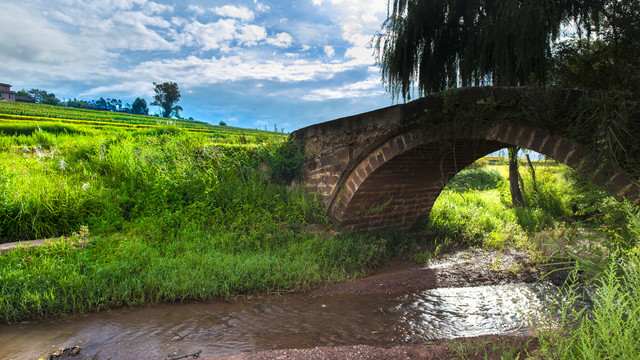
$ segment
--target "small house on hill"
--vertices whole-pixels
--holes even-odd
[[[11,91],[11,85],[2,83],[0,83],[0,101],[4,101],[15,102],[15,99],[16,95],[15,91]]]

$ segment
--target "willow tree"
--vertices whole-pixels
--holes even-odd
[[[416,91],[421,95],[458,87],[485,85],[512,86],[543,85],[547,83],[551,66],[552,44],[559,36],[562,25],[570,20],[586,21],[603,0],[389,0],[387,17],[377,38],[376,51],[386,89],[396,99],[409,100]],[[518,188],[517,151],[510,149],[510,162],[517,165],[510,167],[511,188]],[[512,191],[513,205],[523,205],[523,201],[519,191]]]

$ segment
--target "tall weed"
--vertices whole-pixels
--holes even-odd
[[[618,256],[612,257],[602,275],[597,282],[592,293],[593,307],[589,312],[580,311],[576,312],[570,302],[561,307],[558,319],[550,324],[552,328],[542,329],[538,335],[542,343],[541,353],[547,357],[556,359],[636,359],[640,350],[640,322],[636,321],[640,310],[640,253],[636,251],[630,255],[627,263],[620,263]],[[570,291],[568,299],[576,302],[578,298]]]

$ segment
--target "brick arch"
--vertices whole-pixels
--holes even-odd
[[[573,114],[584,110],[581,106],[581,99],[591,99],[590,95],[578,90],[552,90],[506,87],[476,87],[430,95],[411,102],[310,126],[293,132],[290,137],[301,146],[305,159],[303,174],[303,185],[318,197],[332,218],[346,229],[361,230],[379,229],[392,226],[403,228],[411,226],[419,215],[426,215],[445,184],[460,170],[477,159],[500,148],[516,145],[545,154],[575,169],[605,187],[612,194],[625,196],[640,205],[640,179],[632,178],[624,171],[608,162],[594,163],[584,160],[604,157],[590,155],[585,147],[566,137],[567,132],[563,130],[573,118]],[[633,97],[637,110],[631,122],[640,123],[640,97]],[[463,128],[468,122],[476,122],[475,129]],[[552,132],[539,126],[547,126],[557,129]],[[640,133],[640,128],[634,126],[634,134]]]
[[[474,133],[468,130],[461,130],[454,134],[443,124],[429,132],[435,135],[426,135],[422,129],[412,129],[393,136],[352,161],[337,182],[343,185],[335,189],[328,202],[327,210],[330,216],[348,230],[373,230],[391,227],[407,228],[413,225],[420,216],[427,215],[445,185],[461,170],[483,156],[507,146],[520,146],[548,156],[573,168],[595,182],[605,186],[614,195],[635,197],[638,204],[638,188],[625,171],[608,164],[592,164],[587,161],[588,153],[583,146],[562,136],[552,134],[547,131],[522,124],[495,123],[487,125],[483,131]]]

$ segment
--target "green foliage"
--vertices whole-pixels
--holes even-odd
[[[383,24],[377,42],[378,61],[381,66],[383,80],[394,97],[410,98],[414,82],[421,94],[435,92],[457,87],[460,83],[463,87],[488,83],[496,85],[521,85],[546,83],[551,55],[550,42],[559,37],[561,25],[574,18],[591,19],[588,15],[599,10],[598,3],[579,3],[572,1],[553,2],[549,1],[523,1],[508,0],[496,2],[479,1],[423,0],[390,0],[388,17]]]
[[[163,112],[162,116],[166,118],[171,117],[173,113],[179,118],[178,111],[183,109],[179,106],[174,106],[179,100],[181,96],[178,88],[178,84],[174,82],[166,82],[159,84],[153,82],[155,94],[154,96],[154,100],[151,104],[162,108]]]
[[[592,311],[577,310],[579,298],[575,287],[569,287],[566,291],[566,296],[556,320],[551,322],[552,329],[542,329],[538,335],[542,346],[541,353],[548,357],[556,359],[636,359],[640,350],[640,324],[637,320],[637,316],[640,312],[640,299],[637,295],[640,291],[640,252],[630,253],[626,263],[621,263],[618,258],[619,254],[611,258],[591,294],[593,305]]]
[[[292,141],[286,141],[281,143],[275,143],[271,145],[265,158],[265,161],[269,167],[272,177],[277,181],[281,183],[290,183],[291,181],[300,177],[304,160],[304,156],[298,144],[297,144]]]
[[[147,106],[146,100],[143,99],[138,97],[139,98],[136,98],[131,106],[131,113],[133,114],[144,115],[148,115],[149,111],[149,110]]]
[[[589,28],[590,36],[563,42],[557,45],[555,50],[553,75],[554,81],[557,85],[569,88],[621,90],[625,91],[640,92],[640,50],[638,46],[640,42],[640,3],[635,0],[627,0],[617,1],[609,0],[603,2],[604,6],[597,17],[598,23],[593,28]]]

